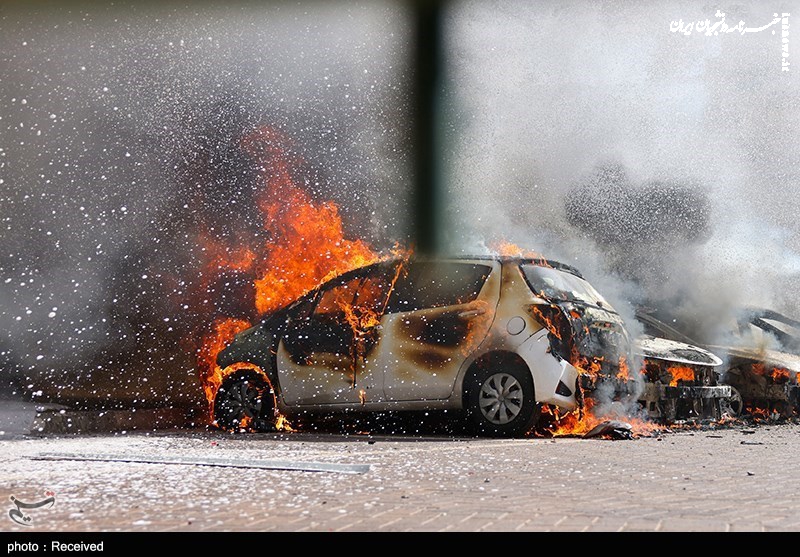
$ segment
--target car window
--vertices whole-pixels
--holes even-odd
[[[344,319],[344,311],[343,307],[352,306],[355,295],[362,278],[358,277],[328,289],[323,292],[313,314],[316,316],[334,320]]]
[[[613,309],[591,285],[583,279],[570,273],[553,268],[529,264],[524,264],[520,266],[527,281],[533,292],[538,295],[552,300],[556,300],[588,303],[593,305],[602,306],[608,309]]]
[[[389,301],[387,312],[392,313],[415,311],[421,309],[458,305],[468,303],[476,299],[492,269],[488,265],[452,262],[411,262],[405,271],[400,273]]]
[[[391,287],[391,280],[388,274],[383,272],[376,272],[364,278],[359,287],[355,301],[355,305],[365,311],[369,311],[377,314],[381,314],[387,305],[390,287]]]

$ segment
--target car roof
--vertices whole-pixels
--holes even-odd
[[[292,306],[300,300],[312,296],[321,289],[327,286],[346,282],[354,277],[368,273],[370,269],[383,266],[390,266],[402,261],[423,262],[441,262],[466,263],[480,261],[497,261],[503,264],[527,264],[564,271],[583,279],[582,274],[574,267],[557,261],[544,258],[537,258],[517,256],[485,255],[433,256],[424,256],[413,255],[405,257],[399,256],[380,260],[370,264],[347,271],[320,284],[308,291],[285,306],[269,314],[272,315]]]
[[[570,265],[554,260],[541,257],[508,256],[502,255],[487,255],[483,255],[435,256],[429,256],[411,257],[411,261],[427,261],[458,262],[481,261],[500,261],[501,263],[522,264],[529,264],[537,266],[554,268],[554,269],[567,272],[580,278],[584,278],[578,269]],[[403,258],[396,258],[397,261]]]

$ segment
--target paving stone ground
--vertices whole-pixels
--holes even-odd
[[[705,531],[800,531],[800,487],[797,464],[800,460],[800,425],[782,425],[668,433],[659,437],[620,441],[569,438],[501,440],[451,437],[379,436],[350,436],[335,434],[237,434],[182,431],[95,435],[27,437],[0,440],[0,505],[0,531],[276,531],[290,532],[565,531]],[[66,453],[265,460],[371,465],[368,473],[354,474],[142,463],[33,460],[42,453]],[[48,491],[56,494],[54,506],[27,511],[33,522],[27,528],[10,521],[11,496],[28,502],[42,500]]]

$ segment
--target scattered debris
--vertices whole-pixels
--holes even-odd
[[[748,471],[746,472],[748,476],[752,476],[756,475],[752,472]]]
[[[158,464],[168,464],[262,469],[277,470],[289,470],[313,472],[333,472],[349,474],[363,474],[370,470],[370,465],[356,464],[344,464],[313,462],[300,462],[269,460],[251,460],[214,458],[148,455],[114,455],[92,454],[50,453],[41,453],[30,458],[34,460],[58,460],[116,462]]]
[[[764,443],[760,442],[756,442],[740,441],[740,444],[745,445],[764,445]]]
[[[629,439],[633,439],[632,425],[628,423],[614,420],[608,420],[599,424],[583,435],[583,438],[589,438],[601,436],[616,440]]]
[[[746,434],[755,434],[755,430],[743,430],[745,429],[741,430],[741,433]]]

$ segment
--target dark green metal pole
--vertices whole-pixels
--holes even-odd
[[[413,12],[414,26],[412,59],[414,76],[412,90],[412,145],[414,172],[414,228],[416,250],[422,254],[434,254],[440,250],[441,171],[438,132],[439,99],[441,94],[443,61],[441,23],[445,2],[433,0],[412,0],[411,5]]]

